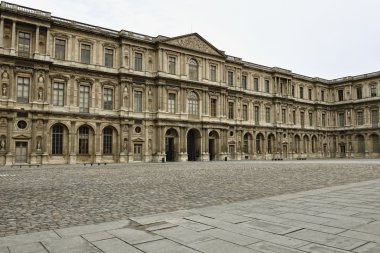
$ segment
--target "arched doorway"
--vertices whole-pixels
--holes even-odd
[[[194,129],[190,129],[187,134],[187,145],[188,161],[194,161],[199,160],[201,151],[200,149],[201,145],[201,136],[198,130]]]
[[[264,151],[264,135],[262,133],[258,133],[256,136],[256,154],[258,155],[262,155]]]
[[[219,134],[215,131],[214,130],[209,133],[209,153],[209,159],[210,161],[214,161],[217,160],[218,146]]]
[[[171,128],[167,130],[165,136],[165,145],[166,161],[170,162],[172,161],[176,161],[177,153],[178,153],[177,150],[178,142],[177,144],[178,138],[178,134],[176,130],[172,128]]]

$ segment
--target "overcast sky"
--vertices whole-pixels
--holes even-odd
[[[217,48],[224,51],[229,55],[240,57],[247,61],[272,67],[275,66],[288,69],[300,74],[329,79],[380,71],[380,0],[248,0],[219,1],[205,0],[101,0],[6,0],[14,3],[51,12],[53,16],[61,17],[117,30],[123,29],[145,34],[152,36],[163,35],[171,37],[193,32],[197,32]]]

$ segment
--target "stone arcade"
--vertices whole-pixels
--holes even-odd
[[[171,38],[163,36],[152,37],[124,30],[117,31],[52,16],[49,12],[29,8],[1,1],[0,31],[0,165],[23,163],[40,164],[151,161],[191,161],[261,159],[291,159],[345,157],[380,157],[379,132],[379,92],[380,72],[331,80],[304,76],[285,69],[268,67],[244,61],[240,58],[227,55],[196,33]]]

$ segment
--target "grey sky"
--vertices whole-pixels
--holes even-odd
[[[230,55],[240,57],[247,61],[268,66],[274,66],[289,69],[296,73],[311,76],[316,76],[328,79],[380,71],[380,1],[376,0],[260,0],[209,1],[203,0],[164,0],[160,1],[148,0],[58,0],[9,0],[9,2],[49,11],[55,16],[71,19],[82,22],[118,30],[124,29],[153,36],[159,35],[176,36],[192,32],[197,32],[216,47]]]

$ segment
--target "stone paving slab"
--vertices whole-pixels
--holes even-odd
[[[272,197],[194,209],[137,217],[119,221],[102,223],[95,225],[80,226],[28,234],[0,237],[0,252],[12,253],[23,252],[69,252],[101,252],[105,253],[118,252],[137,252],[168,253],[185,252],[221,253],[225,252],[252,253],[380,253],[380,219],[374,210],[380,203],[380,179],[370,181],[348,184],[343,186],[320,189],[303,193],[284,195],[276,198]],[[370,205],[362,206],[357,204],[368,193],[371,197]],[[311,199],[324,199],[325,195],[330,199],[334,195],[334,201],[319,202],[307,201]],[[349,196],[353,198],[351,202],[337,201],[338,196]],[[341,213],[335,202],[344,203]],[[316,212],[307,214],[297,212],[307,210]],[[277,209],[281,209],[281,212],[269,212]],[[305,207],[301,203],[310,203]],[[311,208],[315,203],[317,208]],[[322,212],[317,212],[319,206]],[[355,192],[361,194],[351,194]],[[269,214],[265,214],[266,209]]]

